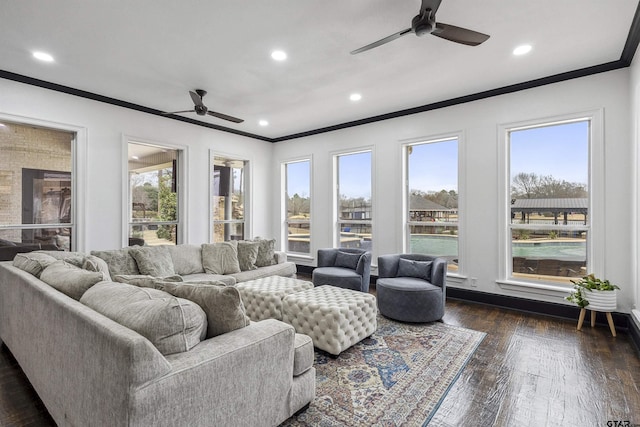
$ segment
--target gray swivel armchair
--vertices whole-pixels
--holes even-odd
[[[370,278],[371,253],[362,249],[350,248],[328,248],[328,249],[318,249],[317,267],[313,270],[312,279],[314,286],[331,285],[344,288],[368,293]]]
[[[394,255],[383,255],[378,258],[378,269],[379,277],[376,283],[377,302],[380,313],[389,318],[406,322],[429,322],[439,320],[443,317],[445,308],[447,260],[446,258],[415,254],[396,254]]]

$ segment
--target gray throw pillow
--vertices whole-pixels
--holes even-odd
[[[260,244],[259,242],[251,241],[238,241],[238,258],[239,266],[241,271],[245,271],[254,270],[258,268],[255,263],[257,259],[259,250]]]
[[[163,277],[173,275],[175,274],[172,258],[166,246],[146,246],[142,247],[132,247],[129,252],[136,262],[139,270],[141,274],[157,277]]]
[[[117,250],[91,251],[91,255],[97,256],[105,261],[109,268],[110,275],[113,276],[122,274],[127,275],[133,275],[140,274],[136,261],[129,253],[130,248],[123,248]]]
[[[104,282],[94,286],[85,293],[80,302],[122,325],[137,332],[146,338],[164,355],[187,351],[199,343],[205,337],[207,326],[206,314],[196,303],[176,297],[156,289],[143,288],[123,283]]]
[[[63,260],[58,260],[53,263],[43,270],[41,274],[40,279],[59,291],[74,299],[79,300],[87,290],[97,283],[106,280],[102,272],[93,272],[81,269]]]
[[[233,287],[186,283],[173,283],[165,282],[158,284],[157,288],[169,293],[177,297],[187,299],[196,303],[203,309],[207,316],[208,329],[207,330],[207,338],[213,337],[250,325],[250,319],[246,316],[245,308],[237,288]]]
[[[29,253],[19,253],[14,257],[13,264],[16,267],[39,278],[44,269],[56,261],[56,259],[46,254],[37,252],[31,252]]]
[[[181,282],[183,281],[182,277],[178,275],[174,275],[161,278],[154,277],[149,275],[117,275],[112,278],[116,282],[129,284],[140,287],[155,288],[158,280],[170,282]]]
[[[229,242],[224,242],[202,245],[202,261],[205,272],[209,274],[218,274],[222,275],[226,274],[239,273],[240,269],[238,260],[237,245],[237,241],[227,241]]]
[[[83,263],[86,256],[84,253],[78,252],[61,251],[53,250],[39,250],[38,253],[42,253],[50,256],[58,260],[63,260],[77,267],[82,268]]]
[[[93,255],[87,255],[84,259],[83,263],[81,268],[85,270],[95,272],[99,272],[103,273],[105,280],[111,280],[111,278],[108,267],[107,263],[102,259]]]
[[[204,269],[202,263],[202,250],[200,245],[180,244],[182,245],[165,245],[170,254],[172,259],[175,273],[181,275],[204,273]]]
[[[260,245],[255,265],[258,267],[263,267],[273,265],[277,263],[274,258],[275,252],[275,239],[269,239],[271,240],[256,238],[255,241],[259,242]]]
[[[400,277],[410,277],[419,278],[425,280],[430,281],[431,277],[432,261],[419,261],[411,260],[400,258],[399,261],[397,276]]]
[[[352,270],[356,270],[361,254],[354,253],[350,253],[338,250],[334,264],[334,266],[339,267],[347,268]]]

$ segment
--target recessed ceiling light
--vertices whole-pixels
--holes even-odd
[[[36,52],[33,52],[33,57],[41,61],[46,62],[53,62],[54,58],[49,54],[45,52],[38,51],[34,51]]]
[[[524,44],[526,45],[521,45],[517,47],[513,50],[513,54],[518,56],[523,55],[528,53],[532,50],[532,46],[528,44]]]
[[[358,93],[354,93],[350,95],[349,99],[352,101],[357,101],[361,100],[362,97],[361,94]]]
[[[277,61],[283,61],[287,59],[287,55],[286,52],[280,50],[276,50],[271,53],[272,60],[273,59]]]
[[[131,158],[135,160],[139,160],[139,157],[135,155],[132,155]]]
[[[262,119],[263,120],[259,120],[259,125],[262,126],[268,126],[269,124],[270,123],[266,120]]]

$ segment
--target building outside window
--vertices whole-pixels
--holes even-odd
[[[285,189],[284,198],[286,218],[285,221],[285,227],[287,235],[286,240],[287,244],[286,251],[290,253],[310,254],[311,250],[311,162],[309,159],[289,162],[283,164],[285,183]]]
[[[248,186],[248,161],[214,156],[213,163],[213,242],[219,242],[233,240],[241,240],[245,238],[247,217],[246,212],[247,205],[246,190]]]
[[[180,154],[180,150],[134,142],[128,142],[128,164],[130,209],[129,210],[129,245],[145,245],[149,246],[170,244],[174,245],[179,243],[179,189],[177,165]]]
[[[459,260],[458,251],[458,139],[454,138],[409,144],[404,147],[406,158],[406,229],[405,250],[409,253],[447,257],[449,271],[458,271]]]
[[[507,134],[509,150],[509,207],[510,218],[508,222],[509,236],[509,254],[512,277],[519,279],[564,282],[586,275],[590,268],[589,245],[591,228],[589,174],[590,128],[592,122],[588,119],[578,119],[564,122],[545,124],[508,130]]]
[[[72,132],[4,121],[0,123],[0,245],[27,244],[52,249],[75,250],[75,221],[74,208],[75,204],[74,146],[76,134]]]
[[[336,155],[334,159],[336,170],[336,211],[337,219],[336,246],[342,248],[359,248],[372,251],[372,151],[363,151],[361,152]]]

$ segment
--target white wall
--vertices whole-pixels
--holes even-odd
[[[123,162],[123,139],[125,135],[159,143],[183,145],[188,146],[188,165],[187,222],[186,243],[197,244],[210,241],[209,230],[209,149],[251,161],[252,183],[252,202],[257,208],[252,218],[251,228],[254,235],[271,236],[270,202],[269,197],[272,144],[152,115],[6,80],[0,79],[0,118],[7,119],[43,122],[52,126],[58,123],[81,129],[81,134],[86,135],[87,172],[85,182],[81,184],[86,190],[86,203],[82,206],[84,213],[85,234],[78,244],[78,250],[108,249],[121,247],[123,233],[122,214],[124,208],[122,194],[124,170],[127,164]]]
[[[636,237],[633,217],[634,199],[633,186],[635,163],[630,131],[629,69],[623,69],[451,107],[275,144],[272,168],[273,183],[280,182],[280,163],[289,159],[312,155],[314,175],[312,194],[312,254],[319,248],[332,246],[332,153],[338,150],[347,150],[373,145],[374,157],[374,256],[402,251],[402,195],[401,141],[458,132],[463,135],[459,152],[465,169],[460,187],[460,196],[462,200],[460,234],[464,241],[465,279],[449,279],[451,286],[469,287],[471,282],[465,278],[476,278],[479,291],[565,303],[563,297],[568,293],[515,288],[499,285],[499,226],[497,213],[500,208],[498,184],[502,177],[498,163],[499,125],[602,109],[604,128],[604,175],[605,221],[593,226],[599,228],[606,259],[599,263],[601,271],[594,271],[620,286],[619,311],[630,312],[635,293],[636,260],[634,250]],[[280,227],[280,204],[273,205],[273,228],[275,236]],[[275,201],[280,197],[278,186],[273,186],[272,197]],[[316,265],[314,259],[307,264]]]
[[[640,164],[640,60],[639,56],[640,52],[640,47],[634,56],[630,69],[630,88],[629,92],[631,97],[630,108],[630,128],[632,144],[635,153],[632,157],[634,161],[634,177],[633,181],[634,207],[633,205],[634,223],[633,231],[635,238],[633,249],[633,262],[632,281],[635,292],[631,297],[634,304],[633,317],[640,329],[640,266],[638,260],[640,253],[640,171],[638,167]]]

